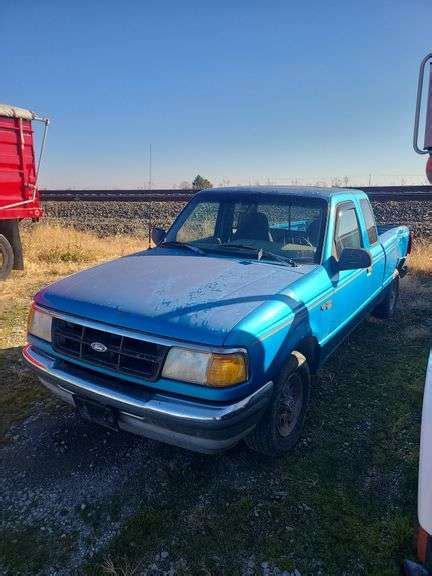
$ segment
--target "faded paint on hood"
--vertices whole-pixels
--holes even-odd
[[[225,338],[235,325],[263,303],[303,275],[304,267],[294,268],[266,262],[247,259],[197,255],[171,249],[157,249],[131,255],[86,270],[61,280],[42,290],[35,299],[38,304],[59,311],[81,317],[162,336],[211,345],[222,345]]]

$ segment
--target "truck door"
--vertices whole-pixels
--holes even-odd
[[[331,343],[332,348],[338,344],[341,339],[343,339],[356,317],[368,298],[370,284],[368,275],[369,269],[356,269],[350,270],[335,271],[332,275],[331,280],[334,290],[331,302],[331,331],[327,338]],[[353,201],[344,201],[337,206],[332,250],[334,259],[338,260],[344,248],[365,248],[357,211]]]
[[[370,203],[368,199],[361,199],[360,204],[361,214],[364,222],[363,231],[363,242],[365,247],[370,251],[372,259],[372,266],[367,271],[367,276],[368,282],[366,287],[369,303],[381,293],[384,278],[385,264],[385,253],[383,247],[379,241],[375,219]]]

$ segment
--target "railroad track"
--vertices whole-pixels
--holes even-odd
[[[153,202],[157,201],[164,202],[185,202],[191,199],[196,192],[193,190],[180,190],[165,189],[161,190],[40,190],[41,199],[47,201],[77,201],[104,202],[108,201],[143,202]]]
[[[108,201],[141,202],[186,202],[191,199],[196,192],[195,190],[183,190],[162,189],[158,190],[40,190],[42,200],[49,201],[77,201],[104,202]],[[422,186],[387,186],[357,187],[367,193],[372,200],[377,201],[421,201],[432,200],[432,186],[426,185]]]

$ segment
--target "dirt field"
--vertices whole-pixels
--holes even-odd
[[[44,202],[47,220],[51,224],[72,225],[81,230],[91,231],[101,236],[116,234],[125,234],[140,235],[148,239],[149,225],[158,226],[167,229],[185,204],[176,202],[49,202]]]
[[[432,247],[428,244],[420,245],[411,259],[412,274],[402,281],[402,292],[398,312],[393,321],[366,320],[350,337],[323,370],[315,386],[303,438],[293,453],[275,461],[251,453],[242,445],[222,456],[202,456],[123,433],[113,433],[79,420],[71,409],[47,395],[20,361],[20,348],[24,342],[27,310],[33,293],[45,284],[95,262],[140,249],[144,238],[115,236],[101,239],[71,230],[38,228],[24,235],[29,265],[26,272],[16,272],[0,289],[0,574],[29,574],[196,575],[352,575],[397,576],[402,558],[414,556],[413,537],[416,521],[416,493],[419,427],[422,393],[432,325]]]
[[[100,235],[107,235],[119,233],[148,236],[148,225],[160,226],[166,229],[185,204],[174,202],[102,202],[44,202],[48,222],[72,225],[82,230],[95,232]],[[432,238],[432,202],[373,202],[374,208],[379,223],[399,223],[408,225],[418,237]]]

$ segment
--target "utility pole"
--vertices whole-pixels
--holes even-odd
[[[152,145],[150,142],[149,147],[149,176],[148,187],[150,191],[152,188]]]

